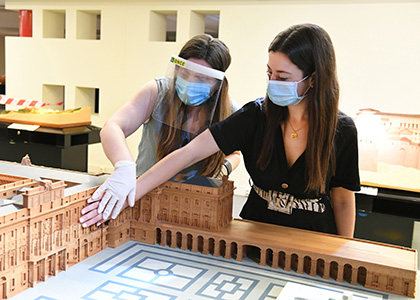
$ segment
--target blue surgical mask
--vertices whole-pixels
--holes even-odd
[[[206,83],[201,83],[189,82],[178,76],[175,83],[175,87],[177,91],[178,96],[183,103],[187,105],[193,106],[197,106],[201,104],[207,100],[210,96],[211,85]]]
[[[306,77],[299,81],[295,82],[279,81],[273,80],[269,80],[267,88],[267,93],[270,100],[275,104],[283,107],[298,104],[305,96],[310,87],[308,89],[302,96],[298,96],[297,88],[297,84],[307,79],[310,76],[306,76]]]

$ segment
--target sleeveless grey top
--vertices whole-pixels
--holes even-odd
[[[143,128],[141,140],[138,147],[138,155],[136,161],[136,175],[139,176],[146,172],[149,169],[157,162],[156,149],[157,151],[158,136],[161,125],[162,124],[151,116],[148,121],[143,124]],[[155,78],[158,86],[158,98],[156,103],[160,103],[166,95],[170,88],[168,80],[165,77]],[[202,169],[203,162],[199,162],[186,169],[179,173],[188,174],[193,176]],[[239,106],[236,103],[232,102],[233,111],[239,110]]]

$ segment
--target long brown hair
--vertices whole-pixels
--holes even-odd
[[[280,52],[286,55],[303,73],[304,77],[314,74],[314,84],[307,94],[308,132],[307,146],[305,151],[307,184],[306,191],[313,191],[319,193],[324,193],[330,163],[334,174],[335,170],[334,139],[338,115],[339,87],[336,71],[335,53],[332,42],[327,32],[319,26],[311,24],[300,24],[291,27],[279,33],[269,46],[269,52]],[[264,104],[266,113],[266,130],[263,145],[257,163],[260,169],[266,168],[273,154],[275,134],[281,124],[288,119],[288,108],[275,105],[266,97]]]
[[[219,70],[225,72],[231,63],[231,58],[228,47],[222,41],[207,34],[201,34],[192,38],[184,45],[179,54],[180,57],[186,59],[193,58],[205,60],[213,69]],[[159,160],[178,148],[181,142],[181,131],[174,126],[169,126],[162,123],[157,148],[157,158]],[[233,112],[231,103],[228,94],[228,80],[224,77],[219,97],[211,124],[206,124],[207,127],[214,123],[223,120]],[[204,165],[200,175],[205,176],[210,176],[219,175],[225,157],[221,150],[204,160]],[[172,116],[169,118],[175,122],[175,120],[182,120],[182,116],[178,115]],[[187,107],[178,100],[177,104],[183,106],[183,109],[174,111],[184,111]],[[177,95],[168,95],[171,97]]]

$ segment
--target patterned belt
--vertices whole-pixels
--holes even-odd
[[[309,199],[299,199],[290,194],[274,190],[267,191],[260,188],[253,184],[252,187],[259,197],[267,201],[267,209],[276,211],[287,214],[292,214],[293,209],[297,209],[315,212],[319,213],[323,213],[326,209],[325,204],[320,202],[321,198]]]

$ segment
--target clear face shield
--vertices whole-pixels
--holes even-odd
[[[200,133],[210,126],[212,121],[223,82],[224,72],[207,67],[184,59],[179,57],[173,56],[169,64],[166,76],[168,86],[168,90],[165,96],[157,102],[152,117],[161,123],[180,130],[192,138]]]

